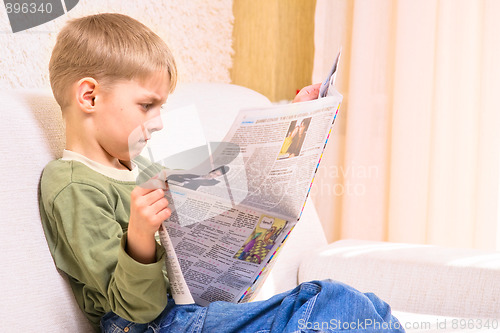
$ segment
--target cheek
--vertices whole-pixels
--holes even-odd
[[[142,141],[146,139],[144,130],[144,126],[139,125],[141,126],[136,126],[132,128],[131,128],[126,132],[130,133],[128,134],[128,138],[129,144],[134,144],[138,142],[138,141]]]
[[[128,136],[128,151],[131,159],[139,155],[146,145],[145,139],[141,127],[137,127],[132,130]]]

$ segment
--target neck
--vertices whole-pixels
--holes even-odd
[[[101,153],[96,153],[94,149],[89,149],[89,145],[81,144],[84,142],[77,140],[71,140],[67,138],[65,150],[69,150],[82,155],[93,161],[105,166],[111,167],[120,170],[131,170],[131,161],[123,161],[113,157],[103,152]]]
[[[120,170],[131,170],[131,162],[129,161],[120,160],[110,155],[96,142],[88,139],[94,137],[91,133],[91,129],[81,126],[82,127],[66,126],[66,142],[65,149],[78,153],[100,164]]]

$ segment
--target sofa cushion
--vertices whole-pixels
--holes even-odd
[[[91,329],[76,303],[65,277],[56,270],[47,246],[39,216],[37,191],[41,173],[45,165],[51,160],[60,156],[64,145],[61,116],[60,111],[49,90],[0,91],[0,103],[2,110],[0,153],[2,160],[0,167],[1,186],[0,191],[0,242],[2,249],[0,253],[2,265],[0,291],[2,302],[0,313],[2,313],[2,328],[7,331],[32,332],[40,329],[55,332],[89,332]]]
[[[331,244],[303,260],[299,270],[299,281],[329,278],[346,283],[364,292],[373,292],[391,305],[393,309],[405,312],[467,318],[500,318],[500,253],[469,249],[447,248],[437,246],[354,240],[343,240]]]

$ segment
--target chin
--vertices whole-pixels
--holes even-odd
[[[142,150],[138,151],[132,151],[130,152],[128,157],[127,160],[132,160],[141,154]]]
[[[134,145],[129,146],[129,152],[128,150],[129,156],[129,160],[131,160],[139,156],[144,149],[147,143],[139,142]]]

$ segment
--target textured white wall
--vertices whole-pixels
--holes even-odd
[[[176,58],[181,82],[230,82],[229,70],[232,64],[232,29],[233,25],[232,0],[143,0],[139,1],[123,0],[80,0],[76,7],[66,14],[52,21],[25,31],[12,34],[5,8],[0,8],[0,88],[20,87],[35,88],[50,87],[48,76],[48,64],[57,33],[68,19],[103,12],[113,12],[125,14],[137,19],[148,26],[167,42]]]

